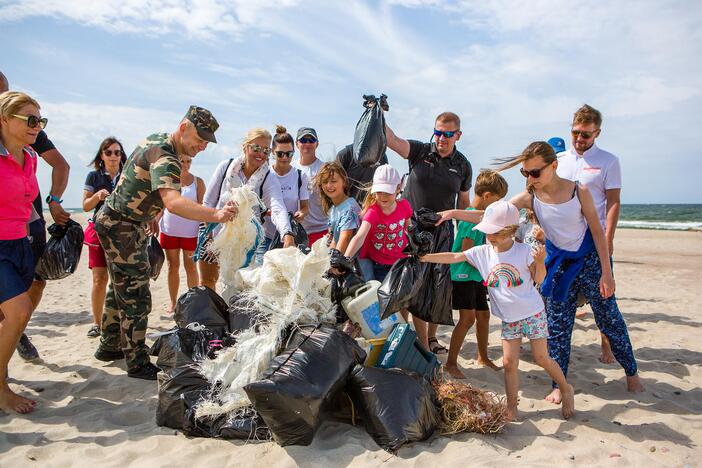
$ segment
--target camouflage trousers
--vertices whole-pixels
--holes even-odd
[[[123,350],[128,370],[147,364],[149,360],[145,337],[151,305],[150,280],[149,274],[150,268],[147,252],[147,237],[144,225],[127,221],[120,215],[104,206],[94,219],[95,229],[105,253],[110,281],[105,301],[105,305],[101,321],[101,333],[100,348],[107,351]]]

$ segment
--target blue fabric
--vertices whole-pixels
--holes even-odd
[[[587,229],[580,248],[574,252],[560,249],[547,239],[546,242],[546,255],[545,265],[547,272],[546,276],[541,286],[541,292],[544,297],[552,297],[559,301],[563,301],[566,297],[571,284],[583,267],[585,257],[590,253],[595,250],[594,242],[589,229]],[[559,277],[558,282],[554,280],[556,272],[560,270],[563,265],[563,272]]]
[[[350,197],[337,206],[332,206],[329,210],[329,229],[332,234],[334,241],[338,242],[339,238],[341,232],[347,230],[354,230],[358,229],[361,223],[360,213],[361,209],[357,202],[354,198]]]
[[[0,240],[0,303],[1,303],[20,295],[28,290],[32,283],[34,276],[34,263],[33,254],[27,237],[15,240]]]

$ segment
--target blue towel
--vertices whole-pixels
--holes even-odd
[[[579,249],[574,252],[560,249],[547,239],[546,242],[546,257],[545,264],[547,271],[546,276],[541,286],[541,292],[544,297],[551,297],[558,301],[565,301],[570,287],[583,266],[585,257],[595,249],[594,242],[590,230],[587,228],[585,236]],[[560,266],[565,261],[569,261],[558,282],[554,283],[553,279]]]

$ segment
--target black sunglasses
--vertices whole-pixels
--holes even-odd
[[[121,150],[114,150],[106,149],[102,151],[104,155],[110,157],[114,154],[114,156],[120,156],[123,154]]]
[[[310,137],[303,137],[299,139],[298,138],[298,142],[302,144],[312,144],[317,142],[318,141],[316,138]]]
[[[595,132],[590,132],[575,130],[571,130],[571,132],[572,136],[576,138],[580,136],[584,139],[589,140],[593,136]]]
[[[523,168],[520,168],[520,173],[526,178],[530,177],[535,178],[539,178],[541,174],[541,171],[550,165],[552,163],[547,164],[541,168],[537,169],[527,170]]]
[[[434,128],[433,135],[439,138],[443,136],[448,139],[452,138],[455,135],[460,132],[460,130],[452,131],[443,131],[435,129]]]
[[[27,122],[27,126],[31,128],[35,128],[38,126],[43,130],[46,126],[49,120],[46,118],[41,118],[34,115],[24,116],[16,114],[12,114],[12,116]]]
[[[281,158],[283,157],[292,158],[294,154],[294,151],[275,151],[273,152],[276,157]]]

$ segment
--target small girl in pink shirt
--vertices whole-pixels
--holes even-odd
[[[350,242],[345,252],[346,257],[352,257],[361,249],[361,265],[366,281],[373,279],[382,282],[392,266],[397,260],[406,256],[402,251],[407,246],[408,240],[406,231],[412,212],[412,208],[407,200],[396,200],[400,190],[401,178],[399,174],[392,166],[386,164],[377,168],[374,174],[372,189],[364,201],[363,212],[363,219],[360,227]]]

